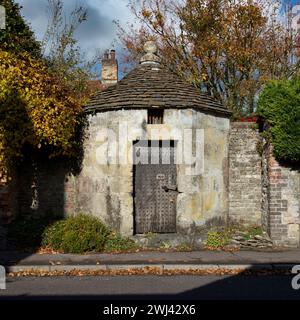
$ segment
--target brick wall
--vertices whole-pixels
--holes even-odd
[[[299,234],[300,212],[300,170],[289,166],[285,166],[278,163],[272,155],[271,147],[269,147],[270,151],[267,158],[268,164],[269,193],[268,204],[269,232],[271,237],[275,244],[279,245],[295,247],[299,246],[300,232]]]
[[[272,146],[260,138],[258,128],[254,129],[252,123],[232,123],[230,136],[229,157],[229,221],[244,224],[251,224],[262,225],[263,229],[267,231],[272,239],[275,245],[281,246],[298,247],[300,243],[300,170],[287,165],[281,164],[272,156]],[[262,155],[258,150],[261,149]]]
[[[261,139],[256,124],[250,123],[235,122],[231,124],[229,152],[229,221],[240,224],[249,225],[261,225],[262,221],[262,167],[261,156],[258,150],[258,147],[261,143]]]

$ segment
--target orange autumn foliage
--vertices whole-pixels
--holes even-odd
[[[297,73],[299,65],[291,59],[295,52],[295,45],[296,37],[290,29],[280,21],[279,15],[280,11],[275,1],[267,0],[246,0],[242,1],[222,0],[145,0],[141,1],[133,0],[130,7],[139,21],[139,26],[131,26],[128,31],[119,27],[119,36],[128,52],[126,59],[130,62],[136,61],[142,50],[142,45],[148,38],[155,39],[158,44],[161,53],[162,61],[167,67],[203,91],[209,93],[234,112],[235,116],[243,114],[252,114],[255,110],[258,95],[262,87],[268,80],[289,77]]]
[[[35,149],[48,148],[50,156],[63,155],[67,156],[72,155],[76,141],[74,141],[74,136],[78,122],[78,116],[81,111],[85,99],[77,97],[76,92],[74,92],[60,79],[49,73],[48,68],[40,61],[31,57],[28,53],[23,53],[18,56],[0,49],[0,173],[2,177],[9,176],[11,164],[15,161],[22,158],[22,150],[25,145],[29,145]]]

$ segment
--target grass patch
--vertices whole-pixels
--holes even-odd
[[[209,231],[207,235],[207,239],[205,243],[205,247],[209,249],[220,249],[227,245],[229,242],[230,237],[230,233],[227,231]]]
[[[110,252],[120,252],[124,251],[124,252],[138,249],[138,245],[131,239],[122,237],[118,234],[113,232],[108,236],[107,240],[105,244],[104,251],[109,253]]]
[[[245,240],[249,240],[255,237],[256,236],[261,236],[263,235],[263,231],[261,227],[253,226],[255,227],[251,227],[245,230],[245,234],[244,236]]]
[[[210,250],[218,250],[222,249],[229,244],[234,236],[238,236],[243,238],[247,241],[252,239],[256,236],[263,236],[264,233],[262,228],[258,226],[242,227],[237,226],[233,226],[233,227],[221,229],[219,230],[209,231],[207,234],[207,239],[205,243],[205,248],[209,249]]]

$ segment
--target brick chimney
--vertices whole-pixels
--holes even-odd
[[[118,81],[118,63],[116,59],[116,54],[115,50],[111,50],[109,51],[107,50],[104,54],[102,60],[102,72],[101,76],[102,80],[102,84],[109,86],[112,85],[116,84]]]

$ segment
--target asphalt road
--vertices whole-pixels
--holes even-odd
[[[51,277],[39,278],[33,277],[7,278],[7,290],[0,290],[0,300],[5,299],[45,299],[99,299],[103,300],[110,299],[130,299],[134,300],[143,299],[177,299],[182,300],[233,299],[237,300],[242,299],[300,299],[300,291],[293,290],[291,286],[291,277],[287,276],[174,276],[170,277],[148,276],[128,276],[106,277]]]

